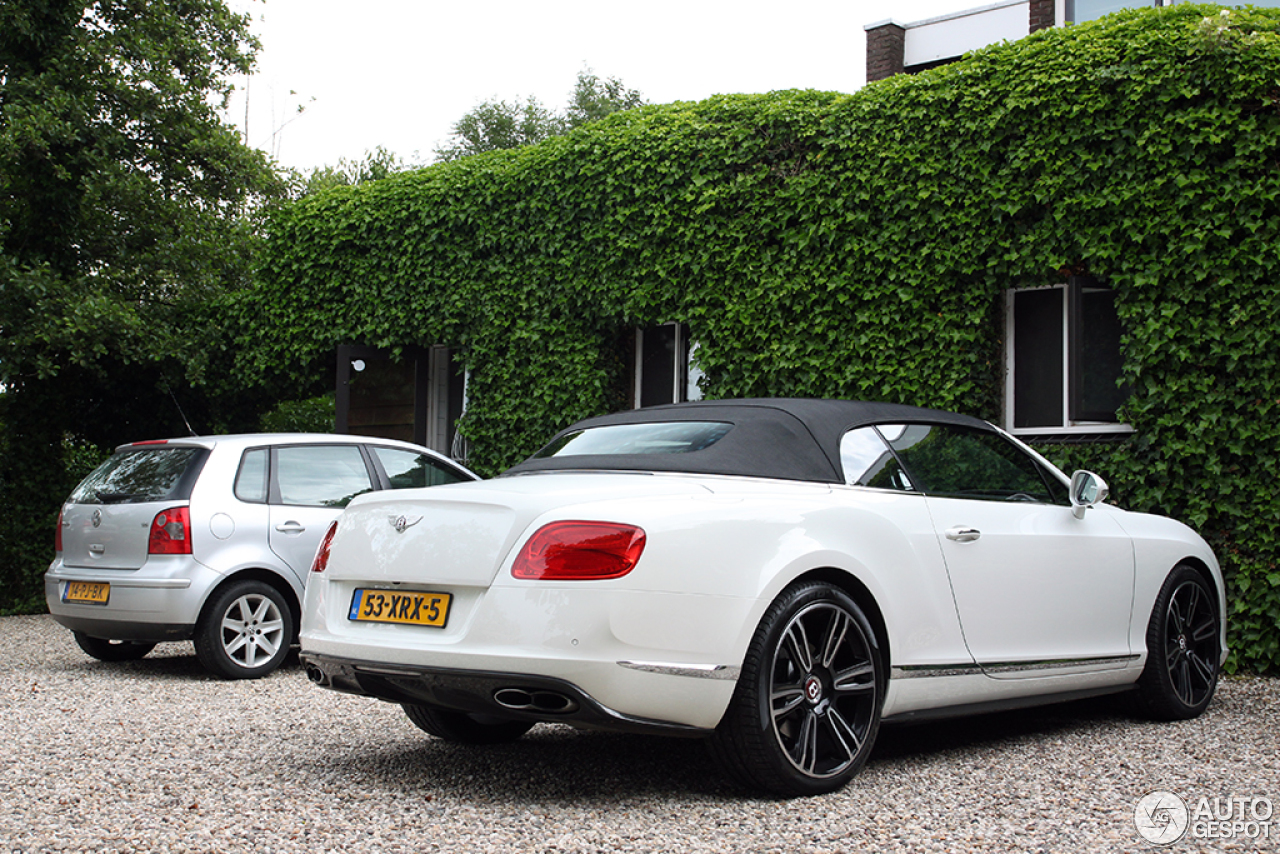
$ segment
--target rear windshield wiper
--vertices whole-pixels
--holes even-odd
[[[121,503],[130,501],[136,497],[136,493],[98,491],[94,493],[100,502],[107,503]]]

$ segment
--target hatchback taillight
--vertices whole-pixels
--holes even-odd
[[[150,528],[148,547],[148,554],[192,554],[190,516],[188,507],[177,507],[162,511],[155,516]]]
[[[60,509],[55,532],[55,552],[60,553],[63,551],[63,539],[62,535],[63,521],[63,511]]]
[[[337,522],[335,519],[330,525],[321,541],[313,560],[311,567],[311,571],[317,573],[323,573],[327,567],[330,555],[331,546],[337,529]]]
[[[615,523],[588,521],[561,521],[547,524],[534,533],[518,554],[511,570],[513,577],[530,580],[597,580],[617,578],[626,575],[635,567],[645,547],[647,534],[638,526]]]

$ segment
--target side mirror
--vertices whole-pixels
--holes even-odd
[[[1099,476],[1089,471],[1079,470],[1074,473],[1071,479],[1070,490],[1070,500],[1075,518],[1083,518],[1086,510],[1105,500],[1110,491],[1106,482]]]

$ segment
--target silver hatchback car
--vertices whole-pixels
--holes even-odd
[[[480,479],[475,474],[433,451],[407,443],[374,438],[320,434],[255,434],[184,438],[123,445],[79,484],[62,508],[56,534],[56,556],[45,576],[46,601],[53,618],[72,631],[79,646],[89,655],[108,662],[144,657],[158,642],[193,639],[198,658],[207,669],[224,678],[257,678],[278,668],[296,638],[300,602],[312,559],[328,526],[354,496],[377,490],[443,485]]]

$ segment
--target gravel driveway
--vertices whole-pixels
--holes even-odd
[[[790,801],[746,797],[723,781],[699,742],[537,727],[516,744],[483,749],[457,747],[431,739],[412,726],[396,706],[313,688],[294,661],[264,681],[222,682],[201,671],[189,644],[164,644],[139,663],[108,664],[89,660],[49,617],[0,618],[0,851],[442,852],[618,852],[1107,851],[1280,851],[1280,814],[1269,822],[1270,838],[1194,839],[1192,832],[1168,849],[1157,849],[1138,835],[1133,818],[1136,801],[1156,789],[1178,794],[1193,811],[1202,797],[1225,812],[1228,797],[1280,801],[1280,680],[1228,679],[1203,718],[1180,724],[1152,724],[1128,718],[1114,700],[1088,701],[1029,711],[884,730],[868,766],[850,786],[833,795]]]

